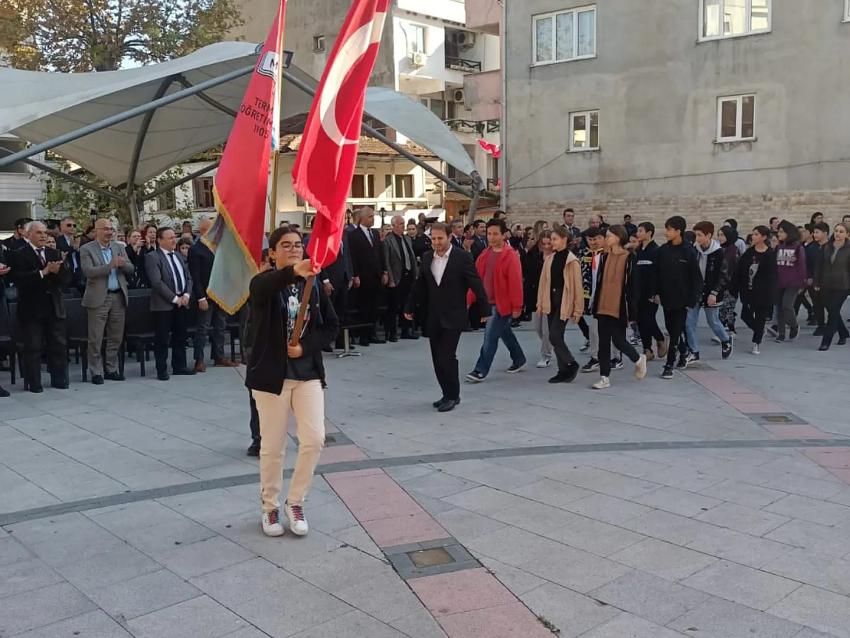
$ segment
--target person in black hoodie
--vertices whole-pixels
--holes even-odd
[[[813,306],[813,313],[816,326],[813,336],[822,336],[825,330],[826,322],[823,291],[815,287],[815,277],[822,266],[825,248],[830,243],[830,229],[827,223],[821,222],[814,223],[812,232],[813,242],[806,247],[807,263],[811,263],[810,275],[811,279],[811,295]]]
[[[723,250],[730,282],[736,271],[739,257],[741,253],[738,246],[739,235],[736,229],[730,226],[724,226],[718,232],[718,239]],[[731,284],[724,298],[719,312],[720,319],[729,335],[734,338],[736,334],[735,328],[737,297],[732,291]]]
[[[251,390],[259,415],[261,440],[260,471],[262,510],[262,531],[269,536],[280,536],[285,532],[280,519],[279,497],[283,481],[283,466],[290,410],[294,413],[299,444],[297,461],[284,507],[292,532],[304,536],[309,530],[303,511],[303,505],[324,441],[324,395],[325,375],[321,350],[335,339],[339,325],[332,303],[319,285],[313,290],[298,345],[292,345],[291,341],[307,276],[317,274],[310,261],[303,259],[303,240],[301,234],[289,228],[278,228],[269,237],[269,253],[275,264],[275,269],[255,275],[250,284],[250,308],[254,339],[246,375],[246,386]]]
[[[732,353],[732,341],[719,318],[720,306],[728,288],[729,274],[727,270],[725,254],[718,241],[713,239],[714,225],[708,221],[701,221],[694,226],[695,242],[703,284],[700,296],[700,303],[695,307],[689,309],[686,327],[687,342],[689,347],[688,364],[697,363],[700,359],[699,343],[696,330],[701,307],[704,311],[707,323],[721,343],[722,358],[727,359]]]
[[[655,358],[652,349],[652,340],[655,339],[658,353],[658,359],[663,359],[667,353],[667,344],[663,333],[657,323],[658,304],[656,299],[657,289],[655,263],[659,246],[654,240],[655,226],[650,222],[642,222],[637,227],[636,237],[640,244],[636,252],[636,258],[638,289],[638,330],[643,346],[644,353],[649,361]]]
[[[753,332],[752,354],[759,355],[764,333],[765,324],[772,312],[777,299],[778,289],[778,276],[775,251],[768,244],[771,232],[767,226],[758,226],[753,229],[751,247],[744,253],[739,261],[733,282],[733,288],[739,295],[742,302],[742,319]]]
[[[824,305],[828,313],[828,320],[823,333],[820,351],[827,351],[831,345],[833,336],[837,331],[839,336],[838,345],[845,345],[850,334],[841,316],[841,309],[850,292],[850,240],[848,240],[848,227],[843,223],[838,223],[834,230],[833,240],[825,248],[818,272],[815,277],[815,287],[823,296]]]
[[[679,368],[687,368],[687,345],[681,340],[686,324],[688,309],[698,306],[702,283],[697,254],[693,246],[684,240],[686,221],[682,216],[674,216],[665,221],[665,234],[668,241],[659,248],[655,262],[655,272],[658,299],[663,309],[670,345],[668,349],[666,363],[661,377],[665,379],[672,379],[674,363]],[[679,359],[676,363],[676,344],[679,344]]]

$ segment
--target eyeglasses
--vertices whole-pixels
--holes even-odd
[[[67,222],[63,225],[71,227],[76,228],[77,224],[73,222]]]
[[[293,250],[299,250],[303,249],[303,244],[299,242],[294,243],[286,242],[282,242],[279,244],[279,248],[286,251]]]

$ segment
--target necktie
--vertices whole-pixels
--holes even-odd
[[[369,229],[364,229],[364,231],[370,244],[370,246],[373,246],[373,238],[371,234],[371,230]]]
[[[39,248],[37,252],[38,252],[39,259],[42,267],[46,266],[46,258],[44,252],[44,248]]]
[[[176,292],[179,296],[185,293],[185,289],[182,270],[176,260],[174,253],[172,251],[169,255],[175,275],[175,284],[177,288]]]
[[[402,251],[404,262],[404,268],[406,272],[412,270],[412,263],[409,252],[409,248],[407,243],[403,237],[399,237],[400,246]]]

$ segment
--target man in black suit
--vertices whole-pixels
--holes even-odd
[[[190,248],[188,254],[188,265],[192,280],[193,292],[198,308],[194,341],[194,371],[200,373],[206,372],[205,355],[204,349],[211,329],[212,333],[212,342],[211,357],[216,367],[233,367],[238,365],[225,356],[224,347],[227,326],[228,314],[212,300],[207,298],[207,291],[213,266],[215,255],[203,241],[198,240]],[[201,236],[205,235],[212,225],[212,220],[205,218],[199,222],[199,232]]]
[[[20,218],[15,221],[15,227],[13,235],[9,237],[2,242],[10,252],[27,245],[27,241],[25,237],[25,228],[32,220],[29,218]]]
[[[66,217],[61,220],[59,227],[60,233],[56,238],[56,248],[62,253],[66,260],[66,265],[72,275],[70,286],[84,293],[85,288],[84,277],[82,272],[80,255],[78,250],[74,246],[74,241],[77,225],[75,220],[70,217]]]
[[[401,316],[413,285],[418,275],[418,266],[411,239],[405,233],[405,219],[400,215],[394,215],[391,220],[392,231],[384,240],[385,269],[388,274],[388,303],[384,322],[387,333],[387,337],[390,342],[398,342],[397,323],[401,323],[401,339],[416,339],[413,329],[412,323]]]
[[[68,375],[66,319],[62,290],[70,281],[71,275],[61,255],[57,250],[45,247],[48,239],[47,227],[41,222],[29,222],[25,229],[25,244],[11,254],[11,277],[18,290],[17,323],[24,349],[22,358],[25,388],[34,393],[43,392],[41,377],[41,353],[46,350],[48,367],[51,378],[51,386],[58,389],[67,389],[69,384]]]
[[[486,222],[483,220],[477,220],[473,222],[473,241],[470,251],[474,262],[478,257],[488,246],[486,227]]]
[[[0,242],[0,304],[3,304],[3,311],[8,310],[5,306],[6,290],[6,277],[10,272],[10,268],[8,264],[10,258],[10,254],[7,250],[4,243]],[[9,392],[0,386],[0,397],[9,397]],[[5,355],[3,359],[5,367]]]
[[[360,333],[360,344],[367,347],[371,343],[383,344],[386,340],[377,338],[376,325],[378,314],[379,297],[381,286],[387,284],[388,276],[384,269],[383,248],[378,231],[373,229],[375,212],[371,207],[365,207],[356,211],[357,226],[349,232],[348,238],[353,268],[353,286],[357,291],[356,295],[357,305],[361,320],[369,325]]]
[[[349,242],[349,234],[346,230],[342,236],[340,251],[335,261],[323,269],[319,275],[324,291],[331,301],[341,325],[344,325],[348,304],[349,290],[352,286],[353,276],[353,267]],[[337,349],[344,349],[345,345],[341,330],[337,337],[336,344]],[[309,254],[309,244],[307,248]]]
[[[451,228],[452,230],[451,239],[451,243],[453,247],[464,251],[464,225],[463,221],[459,219],[452,220]]]
[[[177,238],[174,229],[162,227],[157,230],[157,249],[145,255],[145,268],[151,286],[150,308],[154,320],[156,373],[159,380],[166,381],[170,378],[167,371],[168,349],[170,341],[172,353],[171,360],[173,375],[194,375],[196,371],[187,368],[185,346],[192,286],[192,279],[187,265],[176,248]]]
[[[431,227],[432,250],[423,255],[421,272],[407,305],[406,319],[410,320],[417,301],[427,303],[428,313],[427,326],[434,370],[443,393],[442,397],[432,405],[441,412],[448,412],[460,403],[460,385],[456,352],[460,337],[467,325],[467,291],[473,291],[480,316],[483,322],[490,314],[490,307],[484,287],[469,253],[455,248],[450,243],[448,225],[437,223]]]

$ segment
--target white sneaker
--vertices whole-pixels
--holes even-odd
[[[716,336],[712,336],[711,339],[712,342],[719,345],[720,344],[722,343],[720,339]]]
[[[265,535],[272,537],[278,537],[284,535],[285,531],[280,519],[279,510],[276,509],[269,512],[263,512],[262,519],[262,530]]]
[[[290,506],[288,503],[284,503],[284,508],[289,521],[290,529],[293,533],[299,536],[303,536],[307,534],[309,530],[309,527],[303,513],[303,507],[299,505],[294,505]]]
[[[537,362],[536,367],[539,368],[545,368],[549,367],[551,363],[551,359],[547,357],[543,357]]]
[[[754,355],[760,355],[760,348],[759,344],[754,344],[752,345],[751,354]]]
[[[590,348],[590,341],[586,340],[584,344],[580,347],[580,352],[585,352],[589,350]]]
[[[639,359],[635,364],[635,377],[640,380],[646,377],[647,371],[647,359],[646,355],[641,355]]]
[[[600,390],[610,388],[610,381],[608,377],[602,376],[598,381],[590,386],[594,389]]]

